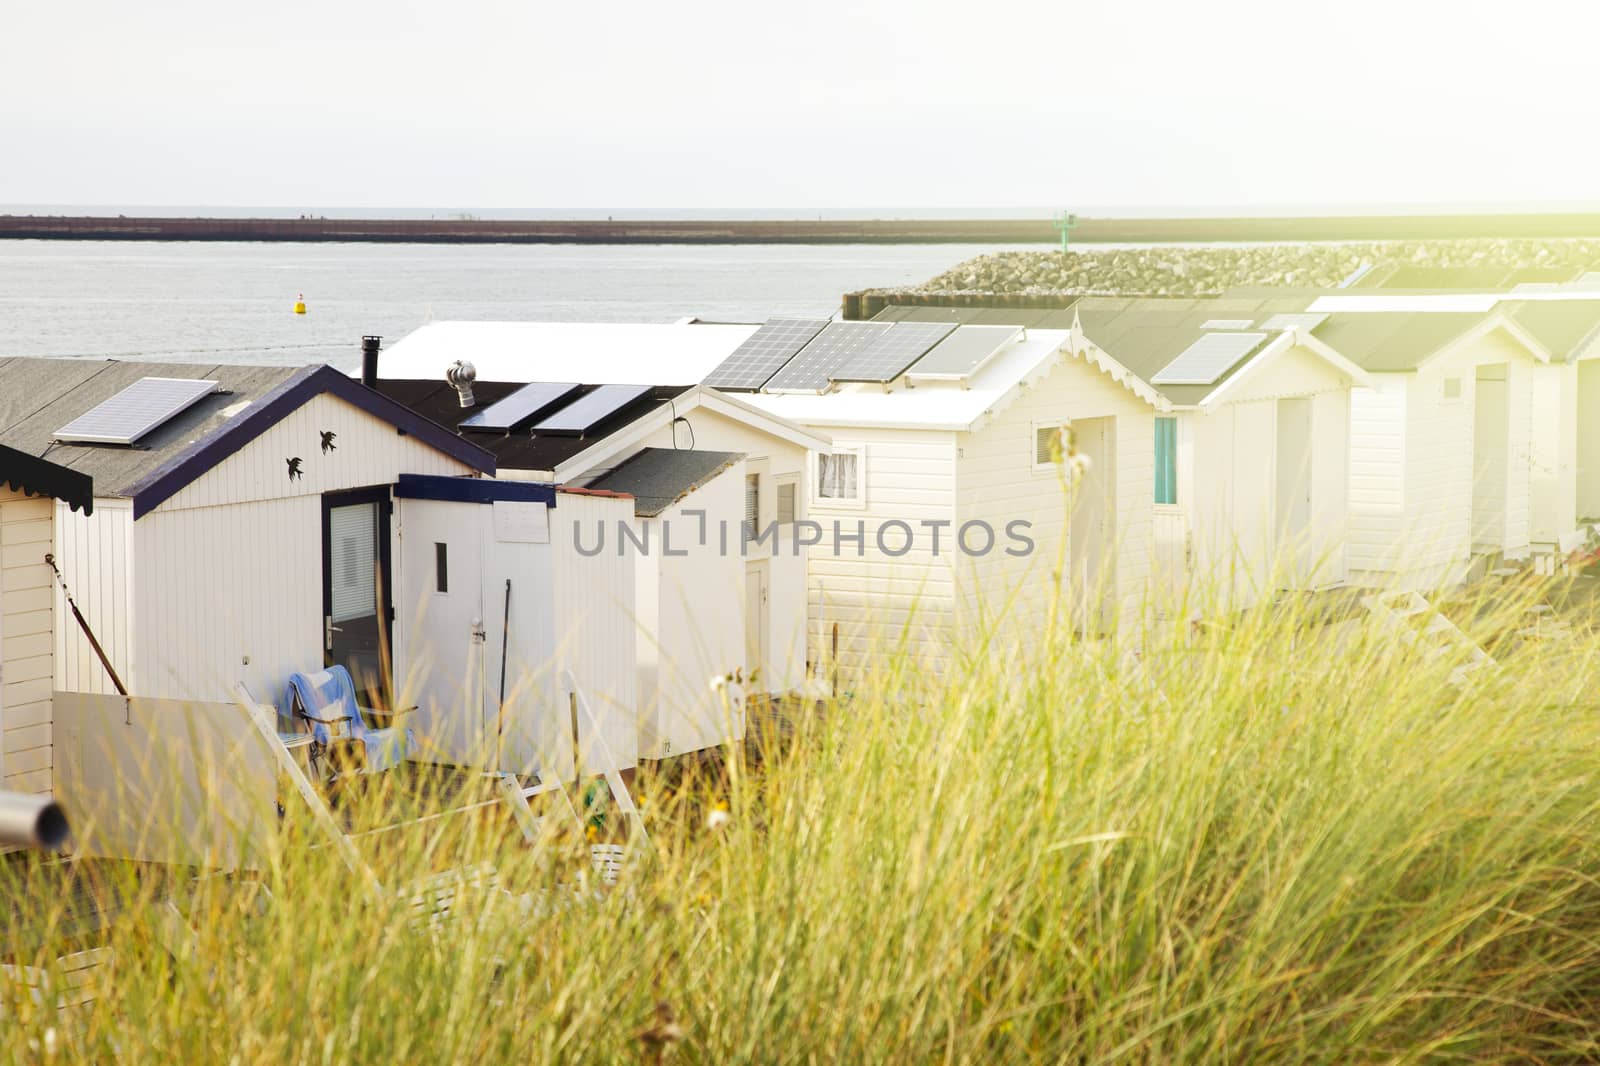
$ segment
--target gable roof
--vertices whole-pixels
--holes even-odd
[[[741,398],[747,403],[806,426],[969,431],[1011,402],[1023,386],[1048,374],[1071,348],[1072,334],[1064,329],[1029,329],[1006,345],[967,380],[967,388],[951,383],[896,387],[887,391],[875,384],[850,384],[825,394],[771,393],[747,394]]]
[[[62,500],[75,510],[80,510],[87,516],[93,512],[93,482],[90,476],[0,444],[0,484],[18,492]]]
[[[1483,323],[1487,316],[1481,312],[1334,312],[1312,331],[1314,336],[1365,369],[1374,372],[1409,372]]]
[[[0,443],[91,477],[98,497],[132,498],[136,518],[156,507],[316,395],[330,393],[483,473],[494,472],[494,456],[328,366],[270,367],[217,364],[163,364],[118,361],[14,358],[0,361]],[[133,446],[85,444],[53,441],[54,431],[142,378],[152,376],[217,380],[219,389],[146,434]]]
[[[587,489],[630,495],[635,499],[635,516],[655,517],[744,458],[744,453],[651,447],[643,449],[617,467],[591,482]]]
[[[700,382],[728,355],[760,327],[756,324],[715,324],[694,322],[675,324],[515,322],[431,322],[381,352],[380,376],[397,379],[442,379],[445,370],[459,358],[472,362],[481,381],[581,381],[597,384],[631,384],[655,382],[685,385]]]

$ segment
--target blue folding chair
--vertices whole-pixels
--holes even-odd
[[[354,747],[362,756],[362,768],[368,772],[377,772],[395,767],[417,749],[411,729],[397,724],[398,718],[415,710],[411,708],[389,712],[358,706],[353,680],[344,666],[334,666],[314,673],[292,673],[288,681],[287,700],[290,715],[307,723],[316,743],[325,751],[342,744]]]

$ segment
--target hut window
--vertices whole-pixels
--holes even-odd
[[[436,592],[443,593],[448,593],[448,555],[447,544],[442,542],[435,542],[436,586]]]
[[[1064,423],[1034,423],[1033,460],[1034,471],[1042,471],[1051,469],[1062,461],[1064,443],[1061,439]]]
[[[748,535],[753,537],[759,529],[760,515],[760,474],[747,474],[746,479],[744,502],[744,527]]]
[[[859,504],[863,500],[862,488],[863,456],[860,448],[819,454],[817,462],[817,498],[839,502]]]
[[[1176,432],[1177,422],[1175,418],[1154,418],[1154,502],[1159,505],[1175,505],[1177,501],[1176,468],[1177,436]]]
[[[796,506],[797,486],[794,481],[787,481],[778,483],[776,491],[776,521],[781,524],[792,524],[796,519]]]
[[[1459,400],[1462,395],[1461,379],[1457,377],[1444,378],[1442,395],[1445,400]]]

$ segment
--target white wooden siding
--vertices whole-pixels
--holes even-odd
[[[955,523],[956,515],[956,442],[950,431],[832,430],[836,447],[865,447],[865,458],[861,473],[866,499],[865,509],[842,508],[816,496],[813,470],[808,474],[805,493],[811,518],[822,527],[822,542],[809,549],[809,614],[813,628],[814,661],[826,662],[832,654],[833,626],[839,629],[838,671],[846,686],[868,666],[896,647],[931,669],[947,663],[954,597],[951,546],[955,525],[946,525],[937,556],[932,550],[931,534],[921,522]],[[916,534],[912,550],[896,559],[876,551],[877,536],[884,523],[897,520],[907,523]],[[852,538],[860,527],[865,539],[859,555],[853,541],[835,548],[835,523]],[[897,546],[901,535],[894,526],[886,533]]]
[[[320,669],[323,661],[321,502],[315,495],[184,510],[158,509],[134,522],[134,615],[141,621],[133,640],[133,670],[127,681],[131,692],[144,697],[225,700],[239,680],[246,683],[257,700],[277,702],[291,672]]]
[[[1347,560],[1352,582],[1381,583],[1396,569],[1406,527],[1406,483],[1408,375],[1375,375],[1374,388],[1356,387],[1350,394],[1350,420],[1349,525]]]
[[[159,510],[169,511],[291,497],[317,496],[324,493],[393,483],[399,473],[455,475],[471,472],[467,466],[414,437],[402,434],[392,425],[330,394],[314,397],[160,505]],[[335,431],[334,450],[326,453],[321,450],[321,431]],[[287,459],[301,459],[301,477],[289,480]]]
[[[1055,469],[1035,468],[1035,430],[1040,425],[1107,417],[1112,418],[1112,459],[1113,544],[1105,546],[1110,571],[1094,579],[1104,583],[1096,589],[1072,590],[1077,595],[1101,596],[1123,611],[1136,609],[1145,594],[1151,570],[1154,500],[1154,410],[1092,365],[1067,357],[975,432],[959,434],[957,507],[960,523],[981,519],[995,528],[997,549],[983,556],[955,555],[963,628],[987,620],[1001,623],[996,630],[1003,640],[1027,639],[1047,617],[1068,503]],[[1034,544],[1032,553],[1022,556],[1007,555],[1005,527],[1014,520],[1027,521]],[[998,612],[1008,609],[1009,617],[997,618]]]
[[[628,735],[636,735],[639,703],[636,644],[635,556],[620,556],[615,549],[618,523],[633,522],[633,500],[561,492],[551,516],[551,537],[555,555],[553,603],[557,670],[569,670],[596,715],[621,720]],[[563,775],[569,774],[573,755],[569,729],[557,730]],[[586,556],[577,552],[578,536],[586,550],[594,550],[598,527],[605,530],[605,548],[596,555]],[[631,750],[614,753],[629,766],[635,758]]]
[[[28,498],[0,487],[0,730],[4,730],[0,753],[0,769],[6,790],[44,794],[52,790],[52,691],[53,685],[52,576],[42,557],[53,550],[54,501],[46,498]]]
[[[133,550],[133,524],[131,502],[124,499],[96,499],[93,515],[87,517],[58,501],[55,506],[54,553],[63,576],[79,608],[119,676],[132,692],[133,626],[138,616],[134,605]],[[70,612],[59,587],[52,596],[57,620],[55,672],[57,690],[115,695],[116,688]]]

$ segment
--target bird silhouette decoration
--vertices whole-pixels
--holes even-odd
[[[293,457],[286,460],[288,471],[288,477],[291,482],[303,478],[303,473],[301,468],[302,460],[300,457]]]
[[[319,431],[321,439],[321,450],[325,454],[338,449],[334,442],[338,434],[334,431]]]

